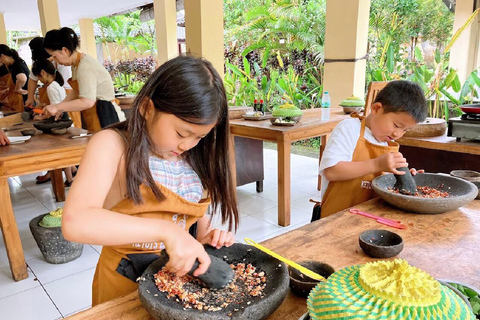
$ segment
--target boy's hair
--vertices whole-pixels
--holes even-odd
[[[78,48],[80,43],[77,35],[73,29],[66,27],[62,27],[64,28],[50,30],[46,33],[44,38],[43,45],[45,49],[54,50],[60,50],[64,47],[69,50],[71,56],[74,51]]]
[[[427,102],[423,91],[419,85],[413,82],[404,80],[396,80],[388,83],[378,94],[374,102],[374,103],[379,102],[382,104],[385,113],[392,112],[405,112],[411,115],[417,123],[424,121],[427,117],[428,109]]]
[[[43,70],[48,74],[54,76],[55,81],[61,86],[65,85],[64,84],[64,80],[62,75],[58,71],[55,67],[51,61],[44,59],[42,60],[38,60],[33,63],[32,69],[32,73],[36,76],[38,77],[41,73],[42,69]]]
[[[29,46],[31,50],[31,59],[34,61],[45,59],[48,59],[50,56],[43,46],[44,38],[42,37],[35,37],[29,42]]]
[[[229,220],[229,230],[233,225],[238,228],[238,211],[236,201],[235,188],[229,165],[229,137],[228,106],[223,81],[210,62],[203,59],[190,56],[180,56],[166,62],[153,72],[140,91],[133,103],[129,118],[126,122],[111,126],[124,131],[127,138],[126,158],[127,194],[135,203],[141,203],[142,199],[139,190],[140,183],[150,187],[158,200],[164,200],[164,196],[156,185],[149,168],[149,154],[154,150],[153,143],[148,135],[143,110],[148,100],[152,101],[156,111],[173,115],[187,122],[204,125],[215,123],[216,125],[196,146],[185,153],[185,158],[197,174],[212,200],[214,213],[219,206],[222,218],[222,224]]]

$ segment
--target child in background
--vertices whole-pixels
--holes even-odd
[[[53,63],[46,59],[36,60],[32,67],[32,72],[34,76],[38,78],[38,80],[42,82],[44,86],[38,89],[39,93],[40,106],[43,107],[50,104],[57,104],[64,100],[66,96],[66,91],[63,86],[64,82],[63,76],[58,71],[53,64]],[[73,176],[77,169],[74,167],[64,168],[64,170],[66,177],[65,186],[70,187],[73,181]],[[43,120],[48,118],[48,115],[43,114],[41,115],[35,115],[34,120]],[[64,112],[63,117],[68,119],[68,115]],[[39,183],[38,177],[36,182]],[[46,181],[50,181],[49,177]]]
[[[320,173],[322,177],[321,203],[321,217],[325,217],[373,198],[375,195],[371,187],[371,181],[383,172],[390,172],[401,175],[405,173],[396,169],[409,166],[407,161],[399,151],[399,144],[393,141],[400,138],[410,129],[418,123],[424,121],[427,115],[427,103],[422,90],[416,83],[401,80],[390,82],[384,89],[380,91],[371,107],[371,112],[365,117],[352,118],[344,120],[338,124],[332,132],[322,157],[320,168]],[[416,169],[411,169],[412,174],[416,174]]]
[[[233,233],[210,228],[211,216],[204,216],[210,203],[213,211],[221,214],[222,222],[229,221],[229,230],[238,226],[238,213],[235,192],[229,165],[228,144],[229,140],[228,107],[222,79],[210,63],[199,58],[181,56],[164,63],[149,78],[133,103],[131,114],[127,121],[110,127],[94,135],[89,142],[81,162],[79,172],[67,198],[64,210],[62,230],[66,239],[76,242],[103,245],[93,282],[93,306],[136,290],[138,286],[135,280],[126,276],[126,266],[142,253],[158,254],[165,247],[170,258],[166,268],[180,276],[188,272],[198,258],[200,265],[193,275],[200,275],[208,269],[210,260],[202,244],[209,244],[217,248],[234,244]],[[199,221],[196,238],[189,234],[188,229],[195,221]]]
[[[46,59],[35,61],[32,67],[32,72],[34,76],[38,78],[38,80],[42,82],[44,86],[41,88],[39,88],[39,96],[41,107],[51,104],[57,104],[64,100],[66,96],[66,91],[63,87],[64,81],[63,76],[60,74],[52,63]],[[46,115],[36,115],[33,120],[41,120],[46,119],[49,117]]]

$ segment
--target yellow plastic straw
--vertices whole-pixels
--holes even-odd
[[[244,238],[244,240],[247,244],[251,245],[264,252],[292,267],[299,271],[305,275],[311,278],[319,281],[323,281],[326,280],[324,277],[298,264],[281,256],[266,248],[249,238]]]

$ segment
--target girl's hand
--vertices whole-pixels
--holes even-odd
[[[174,273],[178,276],[182,276],[190,271],[197,258],[199,262],[199,267],[194,271],[193,275],[196,276],[200,275],[206,272],[210,265],[211,261],[202,244],[192,237],[189,233],[182,229],[177,232],[172,232],[173,236],[164,241],[167,252],[169,256],[169,260],[166,266],[167,270]]]
[[[10,143],[9,139],[1,129],[0,130],[0,146],[7,145]]]
[[[20,90],[15,90],[15,92],[20,94],[24,95],[28,94],[28,91],[23,89],[18,89]]]
[[[377,168],[378,168],[377,172],[386,171],[391,172],[398,175],[403,175],[404,172],[396,170],[397,168],[408,167],[408,164],[406,160],[400,152],[390,152],[392,153],[387,153],[380,156],[375,159],[377,163]]]
[[[233,233],[218,229],[212,229],[202,240],[201,238],[200,243],[204,244],[208,244],[218,249],[219,249],[224,246],[227,247],[231,246],[235,241]]]

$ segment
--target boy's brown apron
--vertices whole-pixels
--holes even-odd
[[[140,191],[143,198],[143,203],[139,205],[135,205],[131,199],[124,199],[110,210],[139,217],[154,218],[169,220],[185,228],[187,234],[190,226],[205,214],[210,203],[210,198],[203,199],[198,203],[188,201],[160,184],[157,184],[161,191],[166,197],[164,201],[158,202],[150,188],[144,185],[140,185]],[[139,284],[119,274],[116,270],[122,258],[128,259],[127,254],[144,253],[160,253],[160,241],[155,243],[123,245],[119,246],[104,246],[97,265],[93,282],[92,305],[96,305],[131,292],[137,290]]]
[[[381,173],[374,173],[353,179],[344,181],[333,181],[329,183],[326,191],[323,197],[321,207],[321,217],[326,217],[337,212],[356,205],[375,197],[375,194],[370,185],[371,181],[377,176],[381,175]],[[374,144],[365,139],[364,135],[365,129],[365,119],[361,118],[361,128],[360,135],[353,153],[352,162],[363,161],[373,159],[390,152],[398,152],[399,146],[397,142],[388,141],[388,146],[383,146]]]

